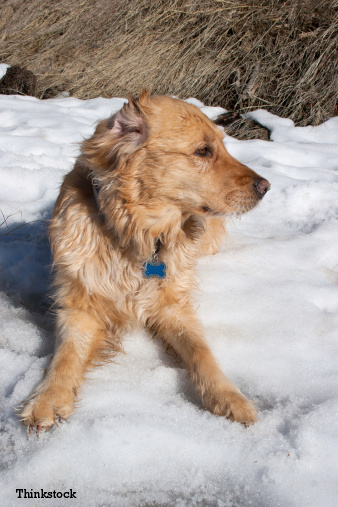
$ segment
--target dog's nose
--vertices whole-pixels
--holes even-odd
[[[258,195],[259,197],[263,197],[271,187],[270,183],[265,179],[261,178],[258,178],[253,184],[254,189]]]

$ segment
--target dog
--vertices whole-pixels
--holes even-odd
[[[205,340],[202,327],[191,302],[195,284],[194,267],[199,256],[217,253],[224,233],[224,216],[247,212],[259,203],[270,187],[269,182],[230,156],[224,147],[222,132],[195,106],[168,96],[150,96],[146,90],[138,97],[132,98],[114,115],[98,124],[93,136],[82,143],[81,152],[73,169],[65,178],[53,211],[49,234],[54,261],[57,347],[45,377],[21,410],[21,419],[31,432],[49,428],[59,421],[70,416],[86,371],[94,366],[107,360],[122,349],[122,334],[139,324],[174,350],[187,366],[191,379],[206,409],[218,415],[247,425],[256,421],[255,407],[224,374]]]

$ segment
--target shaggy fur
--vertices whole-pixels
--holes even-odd
[[[31,429],[49,428],[60,418],[66,418],[71,414],[86,370],[120,350],[122,333],[139,323],[170,346],[183,359],[205,407],[214,413],[248,425],[256,420],[254,406],[223,373],[205,341],[202,327],[190,301],[195,284],[194,268],[198,255],[217,253],[224,232],[223,217],[230,214],[241,214],[254,207],[270,187],[268,182],[230,156],[224,148],[221,131],[196,107],[176,99],[163,96],[150,97],[144,91],[138,99],[132,99],[114,116],[99,123],[93,136],[82,144],[82,151],[72,171],[66,176],[55,206],[49,232],[54,259],[57,312],[57,336],[59,343],[45,378],[21,411],[22,420]],[[156,244],[160,244],[159,259],[167,264],[167,276],[163,279],[143,277],[142,264],[152,259]],[[99,188],[97,203],[93,191],[93,181]]]

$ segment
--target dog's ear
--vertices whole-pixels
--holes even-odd
[[[144,94],[140,97],[129,97],[128,103],[123,106],[124,107],[108,120],[108,126],[110,133],[114,139],[119,140],[119,144],[124,151],[131,152],[136,148],[136,149],[146,141],[148,134],[148,127],[145,115],[141,105],[145,98]]]
[[[122,156],[128,156],[135,152],[146,142],[149,130],[143,106],[149,98],[148,94],[143,92],[139,98],[129,98],[128,103],[124,104],[123,108],[110,118],[99,123],[93,137],[83,142],[82,147],[82,152],[86,157],[87,161],[97,169],[113,170],[118,167]]]

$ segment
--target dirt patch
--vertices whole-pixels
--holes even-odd
[[[24,68],[17,66],[13,66],[8,68],[6,73],[0,81],[0,94],[10,95],[14,94],[25,95],[30,95],[34,96],[36,94],[37,86],[37,80],[35,75],[30,71]]]

